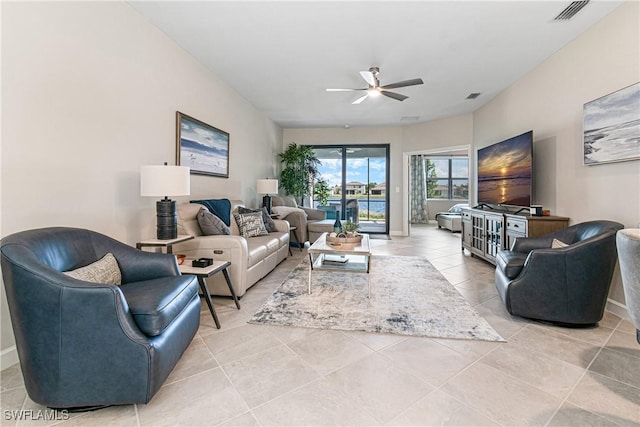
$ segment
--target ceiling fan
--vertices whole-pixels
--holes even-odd
[[[381,86],[378,78],[379,72],[379,67],[372,67],[367,71],[361,71],[360,73],[363,78],[368,83],[368,88],[346,89],[326,89],[327,92],[356,91],[366,91],[367,93],[355,100],[352,104],[358,104],[365,100],[368,96],[376,97],[381,94],[399,101],[403,101],[409,97],[398,93],[388,91],[392,89],[423,84],[423,80],[419,78],[392,83],[387,85]]]

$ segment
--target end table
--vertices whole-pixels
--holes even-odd
[[[187,235],[178,235],[177,238],[164,240],[158,239],[150,239],[141,241],[136,244],[136,248],[140,250],[143,247],[167,247],[167,253],[170,254],[172,253],[172,245],[189,240],[193,239],[195,236]]]
[[[211,299],[210,293],[206,284],[205,278],[210,277],[219,272],[222,271],[234,301],[237,309],[240,309],[240,305],[228,272],[228,267],[232,264],[228,261],[214,261],[212,265],[205,267],[194,267],[190,264],[194,259],[185,259],[183,264],[179,265],[179,268],[182,274],[189,275],[193,275],[197,276],[198,282],[206,302],[211,313],[217,328],[220,329],[220,324]]]

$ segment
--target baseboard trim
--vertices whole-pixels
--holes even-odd
[[[19,362],[16,345],[14,345],[0,352],[0,370],[3,370],[12,366]]]
[[[626,305],[611,299],[607,299],[607,303],[605,309],[606,310],[624,319],[630,320]]]

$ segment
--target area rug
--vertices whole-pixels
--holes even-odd
[[[372,296],[368,299],[367,273],[329,271],[313,271],[312,277],[311,295],[308,294],[308,259],[304,259],[252,317],[248,323],[371,332],[418,336],[493,341],[505,341],[471,306],[463,296],[423,257],[402,257],[372,256],[370,278]]]

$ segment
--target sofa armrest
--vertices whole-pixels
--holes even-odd
[[[279,232],[289,232],[290,230],[290,225],[288,221],[282,220],[273,220],[274,223],[276,228]]]

